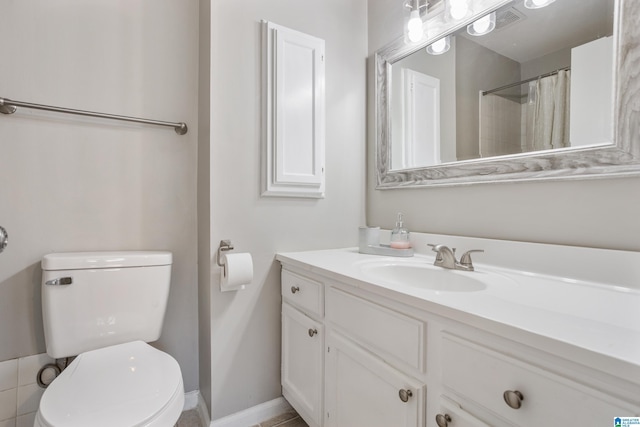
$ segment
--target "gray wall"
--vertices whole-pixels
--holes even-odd
[[[211,62],[211,0],[199,0],[200,5],[199,18],[200,22],[199,29],[200,37],[198,111],[198,158],[197,162],[198,174],[197,178],[198,248],[198,326],[199,352],[198,356],[199,368],[199,390],[203,400],[211,414],[211,392],[212,388],[211,379],[211,283],[211,245],[210,236],[211,232],[210,165],[210,127],[211,123],[210,116],[211,86],[210,82]]]
[[[8,229],[11,244],[0,256],[0,361],[45,352],[40,303],[41,257],[48,252],[74,251],[156,249],[173,251],[174,259],[171,289],[163,333],[156,345],[174,356],[180,362],[187,392],[198,388],[197,341],[196,199],[198,15],[197,0],[164,0],[160,6],[156,0],[94,0],[90,2],[75,0],[0,1],[0,96],[31,102],[165,120],[186,121],[191,131],[182,137],[168,129],[19,109],[18,114],[0,117],[0,224]]]
[[[462,160],[479,158],[479,117],[480,113],[479,104],[479,91],[488,90],[519,81],[520,77],[520,67],[519,63],[486,48],[464,37],[456,37],[456,44],[457,48],[455,52],[456,71],[456,109],[457,159]]]
[[[523,80],[538,76],[545,73],[566,67],[571,66],[571,48],[567,48],[552,53],[523,63],[521,65],[521,74],[520,79]]]
[[[373,114],[373,71],[371,56],[380,48],[402,34],[402,12],[394,0],[370,0],[368,14],[369,66],[368,77],[368,136],[367,219],[368,225],[393,228],[396,211],[404,211],[407,226],[414,231],[525,241],[632,250],[640,250],[640,199],[636,196],[640,183],[640,178],[631,178],[525,183],[488,184],[440,188],[375,191],[375,118]]]
[[[210,388],[210,407],[213,420],[276,398],[280,396],[280,269],[274,258],[276,252],[352,246],[356,244],[358,226],[364,224],[366,101],[366,83],[367,29],[365,0],[329,0],[312,3],[295,0],[217,0],[211,2],[210,139],[200,141],[201,148],[209,144],[209,204],[201,197],[199,215],[208,217],[210,226],[208,260],[202,252],[199,259],[209,267],[201,266],[200,296],[210,304],[200,317],[202,331],[201,354],[211,366],[210,377],[203,370],[200,382],[203,389]],[[321,200],[260,197],[261,162],[260,45],[260,23],[262,19],[322,38],[326,43],[326,197]],[[254,283],[243,291],[220,293],[219,288],[220,268],[214,265],[213,256],[221,239],[231,239],[237,252],[251,252],[254,263]],[[200,185],[205,178],[206,171],[200,171]],[[201,238],[207,234],[204,226],[200,231]],[[206,184],[199,189],[202,197]],[[208,328],[211,335],[202,337]]]

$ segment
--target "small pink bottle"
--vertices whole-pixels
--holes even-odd
[[[405,227],[404,229],[402,218],[403,214],[398,212],[397,217],[396,227],[392,230],[390,240],[390,247],[396,249],[406,249],[411,248],[411,244],[409,238],[409,232]]]

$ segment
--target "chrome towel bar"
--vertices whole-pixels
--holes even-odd
[[[117,120],[140,123],[155,125],[173,127],[176,133],[180,135],[186,134],[188,130],[187,125],[182,122],[176,123],[140,118],[118,115],[80,110],[30,103],[20,101],[16,101],[9,99],[0,97],[0,112],[6,114],[12,114],[20,107],[70,114],[110,119]]]

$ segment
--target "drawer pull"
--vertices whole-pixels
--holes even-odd
[[[308,331],[309,336],[312,337],[318,333],[317,329],[313,329],[311,327]]]
[[[399,392],[399,396],[401,401],[406,403],[409,399],[409,398],[413,396],[413,394],[411,390],[400,389]]]
[[[435,418],[436,418],[436,422],[438,426],[439,427],[447,427],[448,423],[452,421],[452,418],[447,414],[437,414]]]
[[[508,390],[503,393],[504,400],[508,406],[514,409],[519,409],[524,398],[521,392],[517,391]]]
[[[295,293],[300,291],[300,288],[297,286],[293,286],[291,287],[291,291],[294,295]]]

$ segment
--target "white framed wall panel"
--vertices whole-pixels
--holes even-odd
[[[325,119],[325,41],[263,20],[263,175],[262,196],[278,196],[320,198],[324,197],[325,178],[324,163]]]

